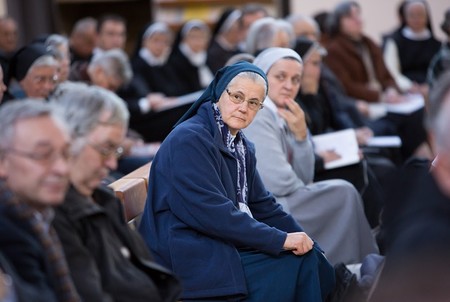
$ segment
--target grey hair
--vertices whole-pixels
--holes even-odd
[[[54,95],[50,98],[50,102],[55,105],[58,111],[66,122],[72,139],[85,137],[99,125],[118,125],[127,128],[129,119],[129,113],[124,101],[112,92],[97,86],[87,86],[81,83],[72,83],[65,85],[62,82],[63,87],[59,89],[58,93]]]
[[[246,51],[251,54],[255,55],[257,51],[264,49],[271,46],[271,43],[275,35],[277,30],[276,21],[273,17],[265,17],[260,19],[253,22],[249,29],[247,36],[246,43]]]
[[[450,151],[450,140],[448,134],[450,130],[450,118],[449,120],[450,112],[450,70],[441,75],[430,91],[429,100],[429,104],[425,121],[426,128],[435,134],[435,141],[438,148],[445,148]]]
[[[96,67],[100,67],[107,75],[114,77],[121,80],[124,84],[128,84],[131,80],[133,76],[132,69],[128,58],[126,54],[123,50],[119,49],[112,49],[104,52],[95,56],[91,62],[88,67],[88,73],[92,72]]]
[[[316,20],[310,16],[298,13],[294,14],[292,14],[286,17],[285,20],[291,24],[294,27],[296,23],[301,22],[305,22],[313,26],[315,29],[317,37],[319,37],[321,33],[319,26]]]
[[[15,125],[22,120],[40,117],[48,116],[54,119],[54,120],[62,130],[66,130],[63,120],[56,115],[51,105],[39,99],[28,98],[23,100],[8,102],[0,107],[0,151],[11,146],[15,134],[14,131]]]
[[[242,72],[235,76],[228,84],[227,89],[230,85],[231,86],[236,82],[243,79],[247,79],[251,80],[257,84],[264,86],[264,94],[266,97],[267,93],[267,83],[263,77],[255,72],[245,71],[246,72]]]
[[[67,37],[57,34],[52,34],[46,39],[45,43],[47,50],[51,52],[53,54],[55,58],[60,59],[64,57],[65,55],[58,48],[62,45],[69,46],[69,42]]]
[[[295,46],[296,35],[295,34],[292,24],[283,19],[277,19],[276,22],[278,30],[279,31],[283,31],[287,33],[289,37],[289,47],[292,48]]]

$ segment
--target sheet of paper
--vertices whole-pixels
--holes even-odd
[[[397,136],[377,136],[370,138],[367,142],[367,146],[372,147],[400,147],[402,144],[401,138]]]
[[[176,107],[191,103],[193,103],[202,95],[203,91],[204,90],[199,90],[201,91],[198,91],[181,96],[174,98],[176,99],[172,102],[166,102],[168,103],[162,105],[158,108],[157,112],[167,110]]]
[[[424,99],[422,95],[418,94],[409,94],[405,96],[405,100],[403,102],[397,103],[386,103],[386,110],[389,112],[401,114],[409,114],[414,112],[424,107]]]
[[[318,152],[323,151],[332,150],[340,155],[342,157],[340,159],[329,162],[325,164],[325,169],[331,169],[358,163],[360,159],[358,152],[359,149],[356,137],[355,131],[352,129],[343,130],[329,133],[318,135],[312,137],[315,149]]]

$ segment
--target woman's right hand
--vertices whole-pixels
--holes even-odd
[[[293,233],[288,233],[285,242],[283,246],[284,249],[292,251],[295,255],[301,255],[305,254],[310,251],[313,247],[314,242],[313,241],[305,232],[297,232]]]
[[[305,139],[307,135],[307,128],[304,111],[301,109],[300,105],[290,98],[285,100],[284,105],[285,103],[285,108],[278,109],[278,112],[282,118],[286,121],[288,127],[298,141],[301,141]]]

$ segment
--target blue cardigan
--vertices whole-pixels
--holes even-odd
[[[200,107],[196,115],[176,127],[163,143],[152,164],[150,175],[147,201],[139,229],[157,260],[176,274],[182,280],[183,290],[182,298],[195,298],[247,294],[245,278],[237,248],[249,248],[273,255],[280,253],[288,232],[303,231],[292,217],[284,212],[272,195],[265,188],[256,169],[256,161],[253,145],[246,139],[247,151],[247,177],[249,189],[249,207],[255,219],[240,211],[237,203],[236,192],[237,165],[236,160],[223,143],[212,112],[211,103],[207,102]]]

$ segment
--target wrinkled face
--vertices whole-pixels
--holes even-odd
[[[121,22],[109,20],[103,23],[102,27],[97,37],[97,46],[104,50],[116,49],[114,48],[124,49],[126,41],[126,29],[125,25]]]
[[[314,50],[304,61],[302,81],[305,80],[316,82],[318,83],[320,79],[322,58],[318,50]]]
[[[236,135],[238,131],[248,126],[253,120],[259,110],[253,110],[248,107],[248,101],[258,102],[262,103],[264,100],[264,86],[255,82],[252,80],[243,78],[229,86],[227,90],[223,92],[217,104],[220,110],[224,122],[228,127],[230,131],[233,135]],[[232,98],[238,98],[246,100],[243,103],[237,104],[232,101]]]
[[[418,32],[425,29],[427,25],[428,20],[426,8],[424,4],[419,2],[415,2],[408,5],[405,9],[405,19],[406,23],[413,31]]]
[[[294,99],[296,96],[300,88],[303,69],[302,64],[296,60],[287,58],[279,60],[271,66],[267,74],[268,81],[269,85],[269,96],[272,101],[279,107],[284,107],[287,99]]]
[[[10,19],[7,19],[0,22],[0,49],[6,52],[12,52],[16,50],[18,41],[18,32],[16,22]]]
[[[158,58],[162,56],[167,54],[170,50],[172,41],[171,36],[165,33],[154,33],[144,41],[144,45],[152,55]]]
[[[40,98],[44,99],[48,97],[50,93],[54,90],[57,82],[58,68],[57,66],[37,66],[31,68],[28,72],[26,76],[19,82],[21,87],[23,88],[28,98],[29,97],[36,98]]]
[[[126,130],[124,126],[114,125],[100,124],[92,131],[86,137],[81,150],[77,150],[70,161],[70,181],[78,192],[89,197],[111,170],[117,169],[117,158],[119,153],[119,149],[125,136]]]
[[[362,33],[363,25],[360,8],[356,7],[357,6],[352,6],[350,11],[348,15],[341,18],[340,25],[341,32],[346,35],[350,37],[355,39],[359,39],[361,37]]]
[[[198,28],[194,28],[188,32],[185,36],[183,40],[190,48],[194,53],[199,53],[203,51],[206,51],[208,45],[209,39],[209,33],[206,31]]]
[[[0,156],[0,177],[5,180],[7,185],[12,191],[16,193],[21,200],[28,203],[37,208],[42,208],[59,204],[63,201],[68,186],[69,176],[68,156],[69,152],[69,137],[55,122],[50,116],[43,116],[21,120],[16,123],[14,130],[14,137],[9,149]]]
[[[305,20],[299,20],[301,21],[297,21],[294,25],[294,30],[296,37],[303,37],[313,41],[317,41],[318,39],[318,34],[317,30],[314,25],[309,22]]]

